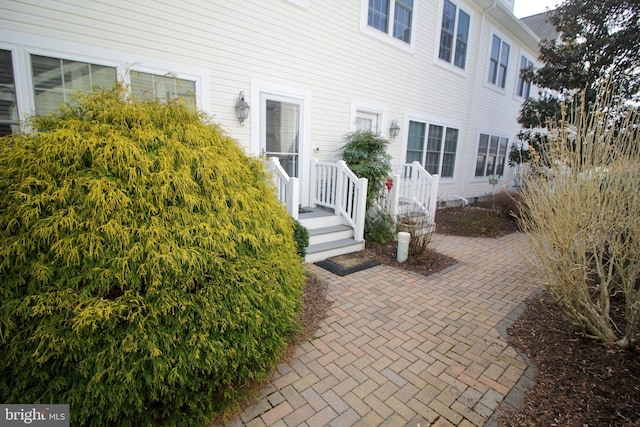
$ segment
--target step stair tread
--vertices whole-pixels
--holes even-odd
[[[307,253],[315,253],[324,251],[328,251],[333,249],[340,248],[363,243],[362,241],[358,241],[353,238],[349,238],[347,239],[343,239],[329,242],[310,245],[307,249]]]
[[[309,229],[308,232],[310,236],[320,235],[325,234],[340,232],[350,230],[352,228],[346,225],[335,225],[337,226],[332,226],[324,227]]]

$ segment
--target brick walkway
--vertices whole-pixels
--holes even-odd
[[[328,283],[328,298],[335,301],[315,338],[299,347],[294,361],[279,364],[271,382],[263,390],[259,400],[226,426],[435,426],[494,426],[495,411],[500,402],[518,407],[523,389],[531,385],[534,371],[526,359],[504,341],[504,330],[519,314],[522,302],[539,289],[521,258],[527,250],[526,238],[518,233],[496,239],[478,239],[436,235],[432,247],[459,260],[457,264],[438,274],[427,277],[382,265],[340,278],[311,264],[310,269]]]

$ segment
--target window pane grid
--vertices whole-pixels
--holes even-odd
[[[494,174],[503,175],[505,165],[508,142],[507,138],[484,134],[481,134],[479,143],[475,174],[476,177],[488,176]]]
[[[76,91],[91,91],[95,84],[108,88],[116,81],[116,68],[80,62],[36,55],[31,55],[32,76],[34,87],[36,114],[47,114],[58,108],[61,104],[70,100],[69,95]]]
[[[408,43],[410,42],[411,30],[411,24],[412,12],[411,8],[412,2],[407,1],[401,2],[400,0],[396,0],[396,3],[394,11],[394,37]]]
[[[468,41],[468,36],[470,21],[470,16],[461,10],[459,13],[457,37],[456,40],[456,50],[454,64],[455,65],[461,68],[465,68],[467,47]]]
[[[498,66],[500,55],[500,51],[501,39],[494,35],[492,42],[492,49],[490,59],[489,78],[489,82],[496,85],[497,80],[498,70]]]
[[[442,20],[441,31],[441,38],[440,43],[439,58],[451,63],[451,59],[453,50],[453,45],[455,26],[455,22],[456,6],[448,0],[445,0],[444,3]]]
[[[369,0],[368,19],[368,25],[379,30],[384,32],[388,32],[389,0]]]
[[[531,82],[527,79],[522,77],[522,72],[532,67],[533,63],[530,61],[523,55],[521,57],[519,74],[518,75],[518,80],[517,95],[520,97],[527,98],[530,96]]]
[[[443,6],[443,12],[441,26],[441,36],[439,50],[439,58],[451,63],[456,66],[464,69],[466,64],[466,57],[468,41],[468,36],[470,24],[470,16],[459,8],[449,0],[445,0]]]
[[[136,71],[130,71],[131,91],[134,96],[144,100],[150,100],[157,99],[164,102],[171,100],[180,99],[188,106],[192,108],[196,108],[195,89],[195,82],[190,80],[180,79],[175,77],[158,75]]]
[[[506,84],[506,79],[510,46],[506,43],[502,41],[501,51],[500,68],[499,83],[500,87],[504,88]]]

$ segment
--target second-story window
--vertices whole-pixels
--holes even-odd
[[[381,31],[407,43],[411,43],[411,33],[413,17],[413,0],[369,0],[368,5],[368,13],[367,24],[371,27]],[[393,22],[393,27],[388,26],[390,22]]]
[[[526,78],[522,75],[523,71],[529,69],[533,67],[533,63],[526,57],[522,54],[520,61],[520,67],[518,75],[517,90],[517,96],[527,99],[530,95],[531,85],[531,81]]]
[[[389,0],[369,0],[368,17],[368,25],[381,31],[387,33],[388,31],[389,7]]]
[[[439,51],[439,58],[463,69],[465,68],[470,22],[470,16],[462,10],[457,8],[455,4],[448,0],[444,0],[441,30],[441,35]]]
[[[488,81],[488,82],[501,88],[505,88],[509,57],[510,46],[499,37],[493,34]]]

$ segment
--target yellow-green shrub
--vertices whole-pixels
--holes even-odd
[[[295,326],[304,274],[293,242],[293,222],[278,201],[260,161],[246,156],[236,142],[198,114],[176,103],[127,103],[123,87],[79,97],[77,104],[33,121],[34,133],[9,136],[0,141],[0,344],[0,401],[7,403],[70,403],[73,425],[151,425],[159,421],[169,425],[193,425],[208,419],[235,398],[243,384],[266,376],[282,352]]]

